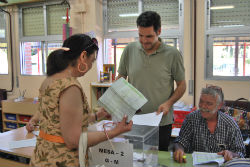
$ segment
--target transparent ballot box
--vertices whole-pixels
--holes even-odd
[[[131,131],[123,134],[125,138],[129,140],[129,143],[133,144],[133,167],[156,167],[158,163],[158,155],[159,135],[159,127],[152,126],[138,125],[133,125],[133,127]]]

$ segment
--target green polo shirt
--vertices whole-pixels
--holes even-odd
[[[149,101],[141,108],[142,112],[140,114],[150,113],[156,111],[160,105],[166,101],[170,98],[174,91],[174,81],[180,81],[185,80],[185,71],[181,54],[176,48],[167,45],[162,42],[156,52],[148,56],[138,41],[127,45],[122,54],[118,71],[119,75],[128,76],[128,81],[142,93]],[[163,117],[161,121],[160,126],[171,124],[173,123],[173,111],[172,107],[168,114]]]

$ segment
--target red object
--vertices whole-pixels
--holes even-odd
[[[31,116],[21,115],[19,116],[19,120],[25,122],[29,122],[29,121],[31,118]]]
[[[174,117],[175,123],[182,123],[186,117],[186,115],[187,115],[192,112],[190,111],[184,111],[178,110],[174,110]]]
[[[63,137],[54,135],[51,135],[46,133],[42,130],[40,130],[39,134],[39,138],[40,137],[48,141],[56,143],[65,143]]]
[[[66,22],[68,25],[69,19],[68,12],[68,8],[67,7],[66,14]]]
[[[175,110],[174,111],[174,125],[173,123],[172,128],[181,128],[183,122],[187,115],[193,111],[197,110],[196,109],[196,107],[195,107],[190,111]]]

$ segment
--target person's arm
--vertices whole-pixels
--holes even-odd
[[[82,124],[84,117],[83,119],[82,108],[82,101],[81,92],[79,88],[75,86],[73,86],[64,91],[60,97],[59,105],[60,119],[60,124],[61,128],[62,136],[64,139],[66,146],[71,149],[76,148],[78,148],[79,143],[79,139],[82,132]],[[128,125],[126,122],[127,117],[125,117],[122,122],[118,123],[116,127],[116,128],[113,129],[109,131],[107,131],[109,138],[112,138],[123,133],[128,131],[132,129],[132,121],[130,121]],[[103,141],[107,140],[107,138],[104,132],[87,132],[88,143],[87,141],[88,146],[92,146],[97,144]]]
[[[186,157],[184,151],[184,149],[182,145],[178,143],[175,143],[174,148],[174,160],[180,163],[184,162],[185,164],[186,162]]]
[[[80,135],[82,131],[83,115],[83,111],[82,97],[80,89],[76,86],[71,86],[62,92],[60,98],[59,103],[60,123],[61,133],[66,145],[69,149],[78,148],[79,141]]]
[[[163,115],[169,114],[168,113],[170,109],[176,101],[177,101],[182,97],[185,92],[186,88],[186,81],[184,80],[181,81],[177,81],[176,84],[177,86],[172,96],[165,102],[158,107],[157,114],[160,114],[158,113],[163,112]]]
[[[240,155],[231,151],[227,150],[224,150],[216,154],[221,155],[223,155],[225,161],[227,161],[232,160],[232,159],[237,157],[238,159],[240,156]]]
[[[125,116],[122,121],[117,124],[115,128],[109,131],[107,131],[108,136],[110,139],[114,138],[114,137],[131,130],[132,128],[132,121],[131,121],[128,123],[126,123],[127,117]],[[98,132],[88,132],[87,136],[88,140],[87,144],[89,148],[90,147],[93,146],[99,143],[107,140],[107,137],[105,133],[100,131]]]
[[[39,111],[36,111],[36,112],[29,121],[26,125],[26,129],[28,132],[32,132],[34,129],[37,124],[38,126],[40,116],[39,115]]]
[[[244,158],[245,156],[245,147],[242,136],[241,132],[238,126],[236,127],[231,127],[233,128],[237,128],[233,130],[235,131],[231,133],[232,137],[231,139],[232,139],[230,144],[230,148],[227,149],[229,150],[224,150],[218,153],[219,155],[223,155],[226,162],[227,161],[232,160],[232,159],[237,157],[240,158]]]
[[[174,144],[175,142],[174,149],[174,160],[180,163],[184,162],[185,163],[186,163],[186,159],[184,151],[189,153],[193,151],[190,147],[191,147],[193,140],[193,132],[191,131],[195,130],[191,122],[192,118],[191,119],[189,114],[184,120],[184,121],[180,130],[179,136],[175,139]]]

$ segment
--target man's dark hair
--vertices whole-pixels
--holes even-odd
[[[137,22],[137,28],[138,26],[143,27],[149,27],[153,26],[155,32],[156,32],[160,29],[161,25],[161,18],[159,14],[153,11],[147,11],[142,13],[141,13],[137,19],[136,24]]]

